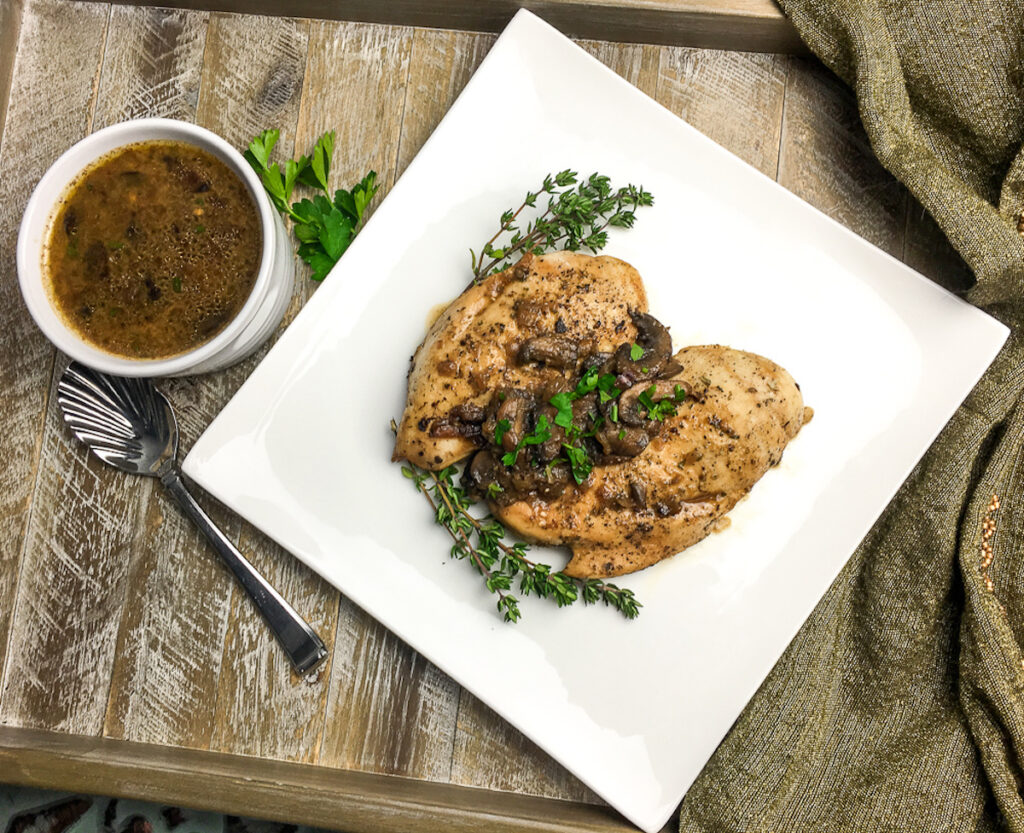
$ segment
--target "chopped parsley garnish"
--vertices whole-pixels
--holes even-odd
[[[637,344],[633,343],[630,348],[630,359],[633,361],[637,361],[641,359],[644,353],[644,349]]]
[[[611,402],[610,417],[613,422],[618,422],[618,404],[612,401],[623,392],[616,385],[615,374],[600,374],[595,366],[585,372],[573,390],[560,392],[550,398],[549,403],[557,410],[552,422],[566,433],[566,441],[562,444],[566,454],[566,461],[559,458],[547,464],[547,471],[558,462],[569,462],[575,482],[583,484],[594,466],[583,443],[575,444],[574,440],[594,436],[595,431],[604,423],[604,417],[596,416],[591,430],[584,434],[573,422],[573,402],[597,390],[601,404]],[[551,426],[546,416],[542,414],[537,421],[536,431],[522,438],[513,451],[502,454],[501,461],[507,468],[515,465],[522,446],[542,444],[551,438]],[[495,443],[500,446],[502,438],[511,427],[507,419],[497,422],[495,433]]]
[[[651,416],[655,408],[655,404],[652,397],[656,390],[656,386],[652,384],[651,386],[639,394],[638,399],[639,404],[646,410],[649,417],[653,418]]]
[[[619,388],[615,386],[615,376],[612,374],[604,374],[598,378],[597,386],[601,403],[605,403],[617,397],[622,392]]]
[[[615,386],[615,376],[611,374],[600,375],[596,368],[590,368],[583,376],[573,391],[560,392],[549,399],[550,404],[556,408],[557,412],[553,422],[571,435],[578,432],[572,421],[573,416],[572,407],[573,402],[597,389],[601,403],[606,403],[619,395],[622,391]]]
[[[591,367],[586,371],[577,385],[573,393],[575,394],[574,398],[579,398],[594,390],[598,383],[598,372],[596,367]]]
[[[638,396],[638,402],[647,412],[648,418],[657,421],[661,421],[668,417],[676,414],[675,405],[685,400],[686,390],[677,384],[674,389],[673,397],[668,397],[655,401],[653,395],[657,388],[653,384]]]
[[[502,462],[507,468],[515,465],[520,449],[527,445],[539,445],[551,438],[550,424],[546,416],[542,414],[537,421],[536,429],[532,432],[523,436],[517,445],[514,451],[505,453],[502,457]]]
[[[557,394],[548,401],[557,409],[557,413],[554,419],[554,423],[558,426],[568,431],[572,426],[572,401],[575,399],[573,393],[568,391]]]
[[[535,431],[523,437],[522,445],[539,445],[547,441],[551,436],[549,421],[545,415],[542,415],[538,418]]]
[[[593,466],[584,448],[571,445],[567,443],[563,443],[563,449],[565,450],[569,463],[571,467],[573,476],[577,484],[582,484],[592,470]]]

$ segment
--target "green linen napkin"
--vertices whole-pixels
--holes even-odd
[[[998,358],[920,463],[788,649],[685,798],[680,817],[681,831],[871,831],[1024,831],[1024,403],[1024,221],[1024,3],[975,0],[782,0],[783,8],[811,49],[856,91],[860,113],[877,157],[929,211],[976,275],[966,298],[1012,327],[1010,339]],[[866,394],[863,407],[886,407]]]

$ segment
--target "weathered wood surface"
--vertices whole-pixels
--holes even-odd
[[[320,761],[329,765],[447,782],[458,686],[344,597],[340,602],[337,648],[329,685],[328,708]],[[421,86],[432,50],[408,28],[356,24],[318,23],[307,73],[307,102],[320,102],[305,120],[307,145],[329,125],[333,114],[349,111],[344,126],[338,122],[337,147],[342,148],[332,177],[337,184],[349,187],[369,169],[376,171],[383,190],[390,189],[398,175],[400,148],[405,140],[403,116],[416,96],[409,85]],[[434,124],[443,113],[439,103],[427,102],[427,119]]]
[[[0,727],[0,779],[156,798],[338,827],[385,830],[389,818],[408,829],[514,829],[518,822],[532,829],[629,829],[594,794],[498,716],[258,532],[213,506],[214,517],[323,635],[333,655],[316,677],[293,676],[256,614],[196,533],[151,483],[128,479],[92,460],[69,440],[56,413],[52,390],[64,362],[32,325],[18,295],[13,253],[18,224],[32,185],[62,150],[89,131],[125,118],[160,115],[196,120],[240,146],[263,127],[279,128],[281,152],[306,151],[323,129],[338,130],[333,184],[347,186],[374,167],[385,193],[403,172],[493,44],[493,34],[38,0],[25,0],[6,119],[0,147],[0,460]],[[921,209],[875,161],[860,128],[852,95],[815,61],[783,56],[587,41],[581,46],[652,97],[812,204],[947,286],[962,286],[969,275]],[[183,450],[188,448],[260,359],[262,352],[228,371],[164,385],[179,415]],[[287,323],[316,289],[301,263]],[[324,775],[310,796],[281,788],[312,773]]]
[[[0,287],[0,339],[4,349],[0,373],[0,411],[4,426],[0,439],[0,595],[0,646],[6,647],[0,709],[5,723],[58,727],[68,732],[97,732],[98,708],[110,678],[100,683],[92,669],[112,654],[116,626],[111,626],[121,599],[132,507],[105,500],[105,483],[114,479],[64,442],[55,413],[47,410],[54,351],[33,325],[22,303],[16,281],[15,244],[18,226],[29,192],[61,150],[89,133],[108,15],[106,7],[71,4],[29,5],[24,12],[0,160],[0,245],[2,268]],[[63,678],[55,689],[48,683]]]
[[[0,0],[0,141],[2,141],[3,131],[9,98],[10,86],[21,23],[23,6],[23,0]]]
[[[531,833],[626,833],[635,830],[608,808],[568,801],[476,789],[405,778],[275,761],[255,761],[245,757],[87,737],[62,735],[36,730],[14,730],[0,726],[0,771],[9,782],[45,787],[57,783],[74,792],[134,798],[297,824],[302,823],[347,833],[512,833],[527,830]]]
[[[388,0],[296,0],[286,5],[267,0],[170,0],[169,5],[184,8],[262,14],[286,14],[305,17],[498,33],[520,7],[526,7],[571,36],[619,42],[631,42],[778,53],[807,54],[795,30],[773,0]],[[119,0],[140,6],[140,0]]]

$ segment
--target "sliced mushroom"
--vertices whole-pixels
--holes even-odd
[[[532,337],[524,342],[518,353],[518,359],[521,364],[536,363],[541,363],[553,368],[564,369],[574,369],[578,360],[579,351],[577,342],[573,339],[562,336],[550,335]]]
[[[645,378],[654,379],[660,374],[662,366],[671,359],[671,337],[667,329],[655,318],[649,314],[630,311],[630,315],[637,332],[635,345],[642,350],[638,358],[633,359],[633,346],[629,344],[620,345],[615,354],[615,371],[619,374],[638,381]]]
[[[683,368],[679,363],[672,359],[670,359],[661,366],[658,374],[660,378],[665,379],[671,378],[682,372]]]
[[[556,465],[546,466],[536,470],[537,476],[535,490],[538,496],[545,500],[552,500],[560,496],[571,482],[571,469],[567,464],[561,463]]]
[[[605,422],[601,429],[595,432],[595,438],[606,456],[625,458],[635,457],[644,451],[649,443],[649,436],[643,428],[628,426],[622,426],[616,423]]]
[[[491,451],[487,449],[483,449],[475,454],[466,468],[463,478],[463,485],[467,490],[478,493],[483,496],[487,495],[490,484],[498,482],[498,465]]]
[[[604,352],[595,352],[586,357],[583,361],[580,368],[581,374],[584,374],[593,368],[597,368],[600,375],[614,372],[610,361],[615,354]]]
[[[631,318],[637,330],[637,344],[642,347],[654,357],[661,361],[667,361],[672,353],[672,342],[668,329],[652,316],[646,313],[638,313],[630,312]]]
[[[588,431],[591,423],[596,420],[598,413],[598,398],[597,394],[592,392],[577,399],[572,402],[572,420],[575,426],[580,429],[581,433]]]
[[[643,426],[648,419],[648,415],[643,412],[639,400],[639,396],[646,391],[650,391],[651,400],[657,402],[661,400],[674,398],[676,385],[686,388],[680,383],[670,380],[660,380],[648,382],[643,381],[638,382],[623,393],[620,398],[618,411],[620,420],[630,426]]]
[[[548,403],[538,409],[537,416],[546,416],[551,434],[549,439],[537,446],[537,459],[542,463],[547,463],[555,459],[562,452],[562,444],[565,440],[565,430],[554,422],[558,410]]]
[[[468,402],[455,406],[450,412],[449,419],[467,423],[482,423],[486,416],[484,408],[474,403]]]
[[[533,403],[533,397],[523,391],[514,390],[507,393],[505,399],[498,407],[495,415],[496,419],[496,424],[506,419],[511,427],[502,435],[501,444],[504,450],[510,452],[514,451],[526,432],[527,418]]]

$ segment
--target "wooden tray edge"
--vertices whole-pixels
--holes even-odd
[[[163,0],[161,5],[196,10],[299,17],[486,32],[500,32],[519,8],[528,8],[570,36],[587,39],[697,47],[727,50],[810,55],[795,29],[772,0],[396,0],[384,4],[376,0],[294,0],[286,5],[270,0]],[[146,0],[113,0],[130,5],[147,5]]]
[[[23,0],[0,0],[0,141],[2,141],[13,76],[13,70],[21,24],[23,5]]]
[[[598,833],[636,830],[608,807],[384,775],[326,768],[307,764],[263,760],[198,750],[189,750],[23,728],[0,727],[0,770],[4,782],[16,785],[145,800],[159,803],[358,833],[434,833],[439,829],[450,831],[535,831],[547,833]]]

